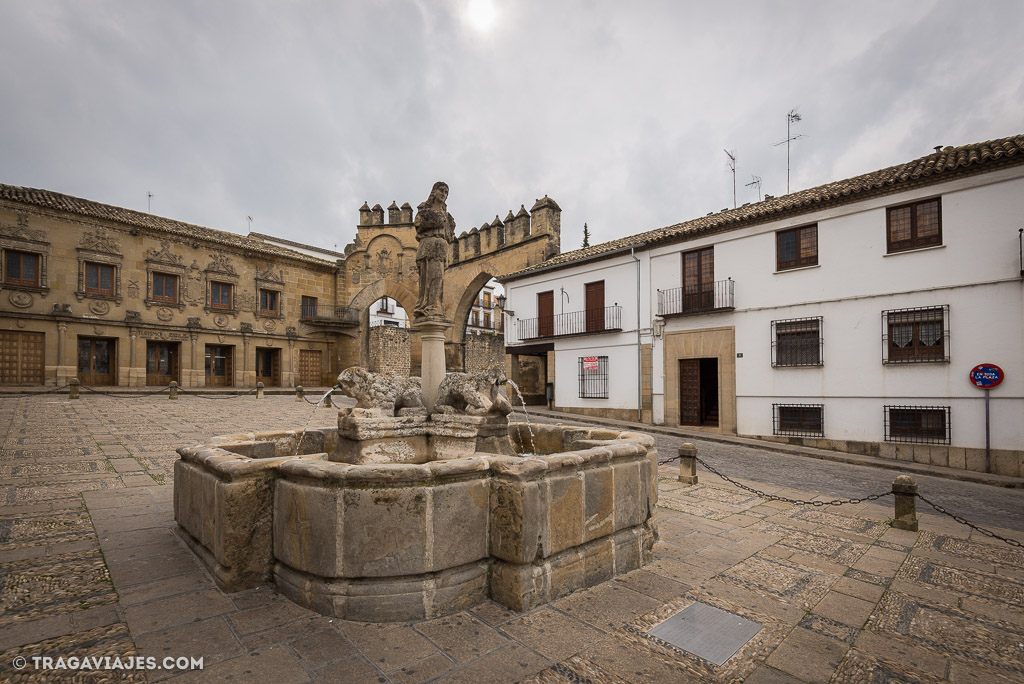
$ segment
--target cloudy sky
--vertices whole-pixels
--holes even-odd
[[[793,127],[792,189],[796,190],[927,155],[935,145],[955,145],[1024,133],[1024,4],[1018,0],[971,2],[674,1],[384,0],[242,2],[229,0],[0,1],[0,182],[53,190],[145,212],[150,191],[155,214],[240,233],[252,230],[339,250],[354,238],[358,206],[423,201],[433,181],[443,178],[452,186],[449,207],[461,232],[548,194],[562,206],[562,250],[577,248],[588,222],[594,243],[684,220],[733,205],[732,178],[723,149],[737,152],[738,203],[758,200],[752,177],[762,178],[761,193],[786,193],[785,137],[787,112],[795,107],[803,119]]]

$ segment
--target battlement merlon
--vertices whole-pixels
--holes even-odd
[[[517,214],[509,211],[503,221],[497,214],[490,223],[486,222],[478,228],[474,228],[460,234],[452,245],[452,259],[453,263],[493,253],[505,248],[546,235],[548,244],[544,248],[545,259],[558,254],[560,250],[560,219],[561,209],[553,199],[546,197],[536,200],[529,213],[522,204]]]

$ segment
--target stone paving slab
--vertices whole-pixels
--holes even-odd
[[[55,681],[71,674],[13,669],[15,656],[203,656],[203,671],[164,670],[87,672],[80,681],[431,682],[625,682],[648,681],[846,682],[883,681],[1024,682],[1024,551],[988,538],[943,517],[922,514],[919,534],[888,527],[889,508],[876,504],[826,507],[797,506],[746,492],[702,472],[698,485],[681,485],[674,464],[660,468],[659,540],[654,562],[633,573],[521,615],[489,600],[452,616],[401,624],[368,625],[331,619],[294,606],[270,587],[224,595],[174,532],[169,471],[174,447],[229,432],[294,427],[309,418],[312,408],[286,395],[213,401],[194,397],[121,400],[103,395],[75,402],[39,396],[0,399],[0,581],[0,681]],[[761,631],[720,667],[647,634],[649,629],[697,600],[764,625]],[[743,480],[755,488],[809,501],[819,493]],[[330,425],[337,412],[319,408],[311,424]]]

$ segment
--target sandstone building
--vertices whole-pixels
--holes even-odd
[[[160,386],[176,380],[182,387],[312,386],[329,385],[340,370],[352,365],[369,366],[369,309],[386,296],[411,312],[417,298],[416,245],[412,207],[391,203],[386,223],[381,205],[361,208],[357,237],[342,254],[260,234],[243,236],[43,190],[0,184],[0,385],[64,385],[75,376],[86,386]],[[456,322],[448,341],[452,361],[460,361],[467,319],[481,287],[490,279],[540,262],[559,252],[560,208],[546,196],[531,207],[462,233],[452,247],[452,264],[446,275],[446,314]],[[408,370],[418,374],[419,348],[415,334],[410,345]]]

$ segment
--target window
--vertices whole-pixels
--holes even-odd
[[[883,333],[883,363],[904,363],[949,362],[949,306],[928,307],[883,311],[882,315]]]
[[[259,289],[259,308],[261,314],[279,315],[279,292],[265,289]]]
[[[388,297],[382,297],[378,302],[378,313],[384,313],[388,314],[393,313],[393,309],[391,306],[390,301]]]
[[[485,308],[491,308],[491,292],[484,292],[482,296],[482,306]]]
[[[809,266],[818,264],[817,225],[803,227],[777,232],[777,271]]]
[[[154,272],[152,275],[152,300],[160,302],[177,303],[177,289],[178,276],[164,273]]]
[[[115,272],[114,267],[110,265],[86,262],[85,267],[85,292],[91,294],[115,295],[114,280]]]
[[[714,308],[715,303],[714,290],[714,257],[713,246],[703,249],[682,253],[682,306],[681,311],[696,311]]]
[[[589,356],[587,357],[579,357],[579,398],[608,398],[608,356]]]
[[[470,325],[475,327],[479,327],[479,311],[473,310],[471,314],[470,321]]]
[[[483,312],[483,322],[482,327],[487,329],[491,329],[491,316],[489,312]]]
[[[597,332],[605,329],[605,284],[603,280],[585,284],[584,300],[585,316],[584,324],[586,332]]]
[[[316,317],[317,309],[317,297],[302,296],[301,301],[301,318],[306,319],[313,319]]]
[[[823,404],[773,404],[773,435],[810,437],[823,437]]]
[[[4,284],[16,285],[39,286],[39,255],[35,254],[11,250],[6,250],[5,255]]]
[[[889,253],[942,244],[941,229],[941,206],[939,198],[928,200],[887,209],[887,247]]]
[[[232,284],[213,281],[210,284],[210,306],[216,308],[223,308],[230,309],[232,306],[232,300],[233,288]]]
[[[772,367],[813,366],[822,366],[822,317],[791,319],[772,321]]]
[[[950,444],[950,406],[884,406],[885,440],[890,442],[913,443]]]

